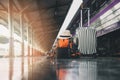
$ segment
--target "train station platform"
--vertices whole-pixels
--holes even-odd
[[[88,58],[73,59],[60,59],[56,61],[57,60],[51,60],[45,57],[41,57],[43,58],[34,58],[32,65],[30,64],[28,65],[27,61],[28,59],[26,58],[23,65],[18,58],[14,59],[13,63],[11,67],[8,65],[9,60],[6,59],[8,58],[1,58],[0,62],[5,64],[0,65],[1,66],[0,70],[1,80],[119,80],[120,76],[119,77],[120,69],[120,58],[105,57],[93,58],[90,57]],[[21,64],[21,66],[19,66],[20,64]],[[7,61],[8,61],[8,62],[4,62]],[[8,70],[7,68],[8,66]],[[12,69],[9,69],[10,68]]]
[[[120,22],[120,0],[0,0],[0,80],[120,80]],[[61,40],[61,42],[66,42],[68,46],[62,46],[58,45],[58,41],[61,37],[68,37],[68,40]],[[75,59],[52,59],[47,56],[52,57],[59,56],[57,52],[60,52],[60,58],[66,57],[66,55],[64,54],[68,53],[67,58],[73,58]],[[63,34],[66,30],[70,32],[70,36]],[[63,51],[56,50],[58,48]],[[67,49],[65,53],[64,48]],[[70,45],[71,42],[72,48]]]
[[[120,71],[119,66],[120,68],[119,60],[120,62],[120,58],[100,58],[96,59],[90,58],[83,58],[81,59],[68,59],[59,60],[53,64],[52,64],[47,60],[46,59],[42,62],[36,64],[36,68],[32,70],[34,71],[33,72],[29,72],[33,75],[33,79],[32,80],[118,80],[120,77],[119,75]],[[31,80],[31,77],[32,76],[28,76],[28,80]],[[43,62],[46,61],[48,62]]]

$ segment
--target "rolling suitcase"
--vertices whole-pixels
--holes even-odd
[[[78,36],[78,50],[84,55],[92,54],[96,53],[96,45],[97,47],[96,42],[96,32],[95,28],[91,27],[90,26],[90,19],[89,21],[90,17],[89,19],[90,14],[90,10],[88,9],[86,9],[88,14],[87,17],[88,15],[88,21],[87,25],[88,23],[87,27],[83,26],[82,23],[82,10],[80,10],[80,17],[81,15],[80,19],[81,17],[80,22],[79,28],[76,29],[76,32]]]

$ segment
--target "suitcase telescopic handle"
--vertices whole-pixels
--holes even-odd
[[[80,9],[80,27],[84,26],[83,25],[83,14],[82,16],[83,10],[87,10],[87,14],[88,22],[87,20],[88,24],[87,25],[89,28],[90,24],[90,9],[88,8],[82,8],[84,9]]]

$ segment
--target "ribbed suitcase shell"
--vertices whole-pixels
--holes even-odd
[[[78,48],[81,53],[86,54],[91,54],[96,53],[96,45],[97,47],[96,42],[96,30],[90,27],[81,27],[76,30],[78,34]]]

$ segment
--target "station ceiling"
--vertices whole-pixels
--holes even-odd
[[[24,29],[24,35],[26,39],[27,33],[27,27],[29,27],[30,31],[29,31],[31,34],[31,30],[34,33],[33,36],[34,45],[39,47],[40,48],[44,51],[49,51],[51,48],[59,31],[69,9],[72,2],[72,0],[11,0],[9,1],[12,1],[12,6],[13,6],[12,10],[13,20],[13,27],[15,28],[15,32],[19,35],[20,35],[20,24],[19,26],[20,20],[20,14],[24,15],[23,16],[23,20],[24,24],[23,23]],[[9,0],[0,0],[0,24],[2,24],[6,26],[8,26],[8,2]],[[30,35],[29,36],[30,38]]]

